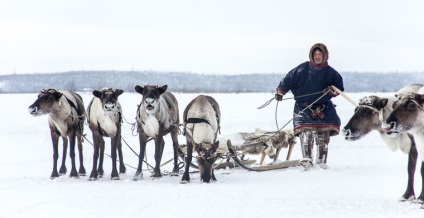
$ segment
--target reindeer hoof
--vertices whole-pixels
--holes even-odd
[[[161,173],[156,171],[155,173],[154,171],[154,175],[153,173],[151,177],[155,178],[153,179],[158,179],[162,177],[162,174]]]
[[[53,178],[59,177],[59,175],[57,171],[56,172],[52,172],[51,177],[50,175],[50,179],[55,179]]]
[[[181,183],[179,184],[187,184],[191,182],[187,180],[183,180],[179,182]]]
[[[60,170],[59,171],[59,175],[61,176],[66,174],[67,170],[65,166],[61,166]]]
[[[120,167],[120,174],[125,174],[126,172],[126,167],[124,166],[125,167]]]
[[[110,180],[120,180],[119,176],[114,176],[110,178],[112,179]]]
[[[402,202],[408,202],[406,201],[412,202],[416,199],[415,196],[416,195],[410,195],[409,197],[405,196],[403,196],[398,200]]]
[[[78,172],[79,176],[86,176],[86,171],[84,167],[80,167],[80,168]]]
[[[75,171],[71,171],[70,176],[72,178],[78,178],[79,176],[76,170]]]
[[[87,180],[90,181],[95,181],[99,179],[96,177],[91,177]]]
[[[179,174],[179,170],[173,170],[170,175],[173,176],[177,176],[178,178]]]

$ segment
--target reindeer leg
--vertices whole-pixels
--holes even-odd
[[[119,157],[120,165],[119,173],[121,174],[125,174],[126,172],[126,168],[123,160],[122,145],[121,136],[119,136],[118,143],[118,153]]]
[[[262,164],[266,155],[264,151],[263,150],[262,155],[260,161],[260,166],[262,166]]]
[[[422,181],[421,191],[422,189],[421,193],[418,198],[418,203],[421,202],[423,203],[422,208],[423,210],[424,208],[424,161],[422,161],[421,164],[421,171],[420,169]]]
[[[179,176],[178,159],[178,130],[175,126],[174,130],[172,130],[171,135],[173,143],[174,161],[174,165],[173,170],[171,174],[171,176]]]
[[[142,167],[143,161],[145,154],[145,150],[147,141],[147,137],[144,133],[140,132],[139,135],[140,149],[139,158],[138,167],[136,172],[133,178],[134,182],[135,181],[142,179],[143,179]]]
[[[214,174],[214,169],[212,169],[212,175],[211,176],[213,181],[217,181],[217,180]]]
[[[97,135],[96,136],[93,132],[94,151],[93,156],[93,165],[91,173],[89,179],[89,181],[93,181],[98,179],[97,163],[99,158],[99,137],[102,137]]]
[[[120,136],[116,136],[111,138],[111,151],[112,163],[112,167],[111,180],[119,180],[119,175],[117,169],[117,163],[116,165],[117,159],[117,151],[118,137],[120,140]]]
[[[416,168],[417,159],[418,155],[416,148],[414,144],[412,144],[408,157],[408,169],[407,167],[408,173],[408,179],[407,188],[405,192],[402,196],[400,200],[403,201],[411,201],[415,199],[414,186],[414,176]]]
[[[78,137],[77,135],[78,147],[79,157],[80,167],[78,172],[79,174],[79,176],[85,176],[86,174],[86,169],[84,168],[83,161],[83,151],[82,142],[83,140],[81,135],[79,135]]]
[[[59,137],[52,129],[51,133],[51,137],[53,146],[53,169],[50,178],[53,179],[56,177],[59,177],[59,172],[58,174],[57,167],[58,153],[58,145]]]
[[[155,154],[154,156],[156,164],[155,165],[153,177],[155,178],[159,178],[163,176],[162,175],[160,171],[160,164],[162,156],[164,144],[163,137],[161,136],[159,136],[155,138]]]
[[[76,135],[75,131],[69,135],[70,141],[70,152],[71,164],[71,168],[70,177],[73,177],[78,178],[78,174],[76,170],[75,157],[75,151]]]
[[[180,183],[183,184],[189,183],[190,181],[190,179],[189,170],[192,159],[193,145],[191,142],[192,141],[187,140],[187,155],[185,161],[185,170],[182,179]]]
[[[102,136],[100,136],[99,141],[99,150],[100,148],[99,160],[98,173],[98,177],[101,178],[104,176],[103,164],[104,158],[105,142]]]
[[[67,171],[66,166],[66,159],[67,153],[68,141],[67,137],[63,137],[62,135],[61,139],[62,137],[63,145],[63,150],[62,161],[61,166],[59,170],[59,175],[65,175]]]

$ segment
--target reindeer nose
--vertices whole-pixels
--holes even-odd
[[[29,106],[28,111],[30,114],[34,114],[37,113],[38,109],[37,107],[30,107]]]
[[[111,103],[106,103],[104,107],[105,107],[106,110],[113,110],[115,108],[115,104]]]
[[[344,136],[349,136],[351,134],[351,130],[350,129],[346,129],[344,128],[343,127],[342,132]]]

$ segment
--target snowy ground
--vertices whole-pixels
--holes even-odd
[[[111,158],[105,157],[105,177],[93,182],[87,181],[87,177],[72,179],[67,175],[53,180],[49,178],[52,168],[52,149],[46,116],[33,118],[26,109],[36,98],[37,94],[33,94],[14,94],[0,95],[0,101],[9,107],[2,107],[0,120],[4,123],[0,126],[0,217],[181,217],[375,217],[422,217],[424,213],[420,205],[397,201],[406,190],[407,174],[407,156],[399,151],[391,152],[381,141],[378,134],[374,132],[358,142],[346,142],[341,135],[332,137],[329,148],[328,170],[315,168],[305,173],[301,167],[264,172],[250,172],[240,169],[234,170],[220,170],[216,172],[217,182],[208,184],[200,183],[198,174],[191,174],[192,182],[185,185],[179,183],[181,177],[172,177],[166,176],[158,180],[152,180],[146,170],[143,181],[132,181],[135,170],[127,166],[127,174],[120,176],[120,181],[110,181]],[[277,130],[274,113],[276,102],[261,110],[255,109],[271,98],[272,94],[210,94],[220,103],[222,116],[222,135],[243,131],[252,131],[256,128],[271,130]],[[137,105],[142,97],[135,93],[124,93],[120,98],[126,120],[133,123]],[[353,113],[354,107],[340,96],[333,101],[338,105],[337,109],[344,126]],[[293,102],[289,100],[279,104],[278,123],[280,127],[290,120]],[[123,137],[134,150],[138,151],[138,137],[132,136],[131,125],[123,123]],[[93,150],[91,144],[84,142],[85,166],[88,173],[91,171]],[[124,161],[131,166],[136,166],[138,159],[124,143]],[[181,114],[187,103],[198,94],[177,94]],[[163,160],[169,160],[172,155],[170,136],[165,136],[166,146]],[[421,179],[417,172],[415,186],[416,196],[421,192]],[[153,164],[153,143],[148,144],[148,162]],[[299,144],[297,144],[292,155],[293,160],[301,157]],[[357,100],[368,93],[347,93],[352,98]],[[82,93],[86,106],[91,98],[90,93]],[[91,140],[91,131],[85,125],[87,137]],[[171,170],[173,165],[167,164],[161,170]],[[283,150],[280,159],[285,159],[286,150]],[[185,143],[184,136],[179,136],[180,143]],[[110,143],[107,139],[107,152],[110,153]],[[67,161],[68,172],[70,169],[70,160],[68,156]],[[291,122],[286,128],[292,128]]]

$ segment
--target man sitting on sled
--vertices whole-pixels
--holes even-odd
[[[308,171],[312,166],[313,147],[314,139],[317,146],[316,163],[322,168],[328,168],[327,164],[328,146],[331,136],[339,135],[340,126],[341,122],[335,110],[335,106],[330,99],[338,94],[330,88],[333,85],[342,91],[344,90],[342,77],[338,72],[328,65],[328,60],[329,54],[325,45],[317,42],[310,50],[309,57],[310,61],[301,64],[289,72],[277,87],[276,92],[275,99],[281,101],[284,95],[289,91],[293,92],[296,102],[294,108],[294,117],[293,121],[294,127],[294,134],[300,138],[303,157],[303,164]],[[323,96],[326,92],[328,95]],[[312,95],[309,94],[316,93]]]

